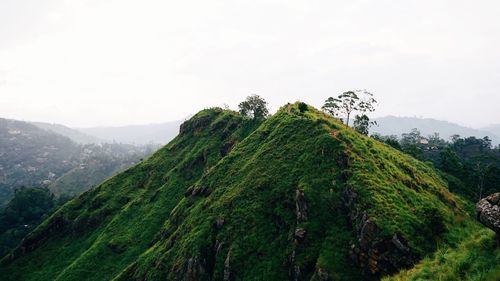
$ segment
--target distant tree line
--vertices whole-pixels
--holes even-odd
[[[413,129],[412,131],[402,134],[400,138],[394,135],[387,136],[383,136],[379,134],[373,134],[372,137],[414,157],[420,160],[429,162],[437,168],[445,173],[442,175],[448,180],[449,186],[451,191],[461,194],[470,200],[475,201],[492,193],[500,191],[500,146],[493,147],[491,141],[487,136],[483,138],[469,137],[461,137],[457,135],[452,136],[450,142],[440,138],[438,132],[426,137],[422,136],[418,129]]]
[[[49,189],[44,187],[36,188],[21,187],[14,190],[14,196],[0,213],[0,259],[8,253],[12,249],[30,232],[41,222],[46,218],[54,211],[70,199],[68,196],[62,196],[56,199]]]

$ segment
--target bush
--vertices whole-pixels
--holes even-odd
[[[301,113],[302,113],[308,110],[308,107],[306,103],[302,102],[300,104],[299,102],[298,108]]]

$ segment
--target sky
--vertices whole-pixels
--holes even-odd
[[[373,93],[379,104],[372,117],[389,115],[427,117],[445,120],[473,127],[479,127],[500,122],[500,1],[422,0],[333,1],[257,0],[176,1],[76,0],[0,0],[0,117],[65,124],[74,127],[111,126],[162,122],[181,119],[204,108],[226,104],[233,109],[248,95],[257,94],[269,101],[271,113],[288,102],[300,100],[320,108],[325,99],[351,89],[365,89]]]

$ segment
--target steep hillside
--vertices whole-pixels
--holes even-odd
[[[77,165],[75,159],[79,149],[77,145],[68,138],[54,133],[43,130],[31,124],[20,121],[5,119],[0,119],[0,207],[6,204],[13,195],[14,188],[22,186],[39,186],[45,183],[51,182]]]
[[[79,158],[79,164],[52,182],[47,187],[57,196],[64,194],[71,196],[79,194],[89,188],[102,182],[106,179],[134,165],[150,155],[158,148],[154,145],[137,147],[132,145],[118,144],[88,144],[80,147],[78,156]]]
[[[366,280],[398,272],[402,268],[407,268],[436,250],[438,244],[452,244],[458,239],[454,229],[476,226],[466,214],[464,203],[448,191],[445,183],[431,167],[374,140],[359,134],[311,107],[300,113],[296,104],[283,108],[262,124],[242,117],[235,113],[218,109],[204,110],[182,125],[180,135],[150,158],[69,202],[39,227],[13,252],[1,261],[0,274],[10,280],[184,280]]]
[[[24,279],[43,280],[74,280],[83,279],[106,280],[117,274],[150,247],[162,225],[184,193],[209,167],[215,165],[229,150],[233,145],[247,136],[258,123],[250,121],[232,113],[219,110],[207,110],[200,113],[189,122],[184,123],[179,136],[149,159],[69,202],[27,238],[11,257],[4,260],[0,275],[9,276],[14,280]],[[44,259],[37,259],[41,254]]]
[[[384,279],[386,281],[400,281],[409,280],[413,281],[422,280],[464,280],[485,281],[489,280],[493,281],[500,280],[500,251],[493,231],[485,229],[480,230],[473,226],[470,230],[470,235],[460,243],[454,247],[443,247],[434,254],[418,263],[415,267],[409,270],[404,270],[398,274]]]
[[[156,147],[152,146],[139,147],[121,144],[77,144],[67,137],[38,127],[30,123],[14,120],[0,119],[0,209],[12,198],[14,189],[22,186],[33,187],[50,187],[57,195],[64,194],[72,195],[81,193],[92,185],[97,184],[109,177],[150,155]]]

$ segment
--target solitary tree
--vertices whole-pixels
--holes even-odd
[[[322,108],[326,112],[334,116],[345,115],[346,127],[349,125],[350,117],[353,112],[359,112],[363,114],[363,116],[365,112],[373,112],[375,109],[375,104],[378,102],[373,98],[373,94],[365,90],[357,90],[353,91],[348,91],[343,93],[336,98],[330,97],[326,100]]]
[[[245,101],[241,102],[239,105],[239,111],[242,115],[250,117],[254,119],[258,119],[265,118],[268,116],[269,112],[267,106],[268,103],[261,97],[255,94],[254,95],[248,96]]]

